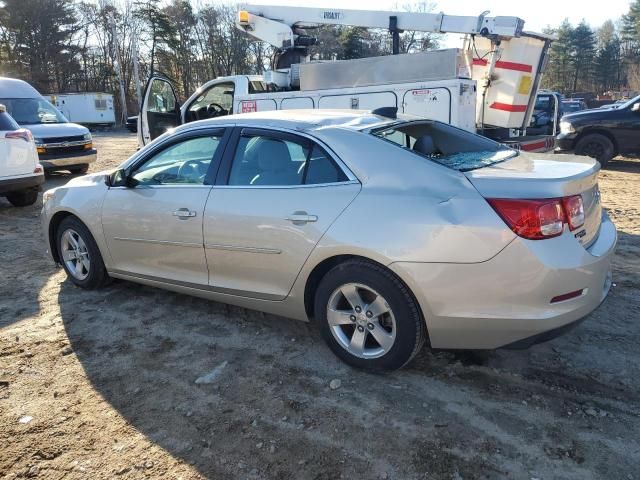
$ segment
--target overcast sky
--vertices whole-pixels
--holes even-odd
[[[490,10],[491,15],[517,16],[525,20],[525,30],[540,31],[548,25],[555,26],[567,18],[575,25],[584,19],[593,27],[598,27],[607,19],[617,20],[621,15],[627,13],[629,8],[629,0],[607,0],[603,2],[592,0],[524,0],[519,1],[509,0],[457,0],[447,1],[441,0],[436,3],[435,11],[455,15],[478,15],[485,10]],[[402,5],[416,3],[412,0],[277,0],[245,0],[245,3],[302,6],[337,8],[392,10],[395,5]],[[446,40],[447,46],[455,46],[456,38]]]

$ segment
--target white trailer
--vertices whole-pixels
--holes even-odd
[[[81,93],[61,93],[45,95],[69,121],[89,126],[111,126],[115,125],[115,116],[113,96],[112,94],[97,92]]]

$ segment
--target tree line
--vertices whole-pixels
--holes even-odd
[[[593,28],[583,21],[574,27],[567,19],[557,27],[545,29],[545,33],[553,35],[558,39],[552,44],[548,63],[543,79],[543,87],[559,91],[566,94],[578,92],[591,92],[599,94],[611,91],[620,91],[625,90],[640,91],[640,0],[634,0],[630,5],[628,13],[617,21],[607,20],[598,28]]]
[[[174,80],[179,97],[183,99],[205,82],[216,77],[237,74],[261,74],[270,64],[275,50],[270,45],[253,40],[235,27],[238,6],[233,4],[198,5],[188,0],[98,0],[98,3],[76,0],[0,0],[0,75],[25,79],[42,93],[96,91],[118,93],[117,65],[119,64],[127,98],[128,110],[138,112],[132,59],[137,53],[140,79],[146,79],[153,72],[159,72]],[[389,33],[358,28],[320,27],[311,32],[320,40],[310,53],[317,59],[350,59],[391,53]],[[432,48],[437,44],[437,36],[415,32],[405,32],[401,39],[401,50],[407,52]],[[427,2],[418,2],[411,7],[423,11],[431,8]]]
[[[254,40],[235,27],[237,4],[203,4],[196,0],[101,0],[93,1],[71,0],[0,0],[0,75],[26,79],[42,93],[96,91],[118,93],[117,68],[119,64],[126,93],[128,110],[138,112],[132,59],[137,53],[140,79],[148,78],[151,72],[161,72],[173,80],[182,100],[206,81],[216,77],[237,74],[259,74],[270,66],[275,50],[270,46]],[[542,86],[566,93],[578,91],[603,92],[627,87],[640,91],[640,0],[633,0],[627,15],[616,23],[609,20],[595,30],[584,22],[574,27],[568,21],[545,31],[558,37],[552,46]],[[323,26],[308,32],[320,40],[310,51],[314,59],[348,59],[387,54],[391,53],[391,38],[387,31],[360,28]],[[416,32],[403,32],[400,44],[402,53],[438,48],[440,36]],[[430,11],[435,6],[424,0],[403,8],[416,11]]]

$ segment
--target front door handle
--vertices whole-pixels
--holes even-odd
[[[315,215],[310,215],[304,211],[297,211],[285,218],[289,221],[296,225],[303,225],[312,222],[316,222],[319,218]]]
[[[172,215],[179,218],[180,219],[186,219],[196,217],[197,214],[196,211],[192,211],[187,208],[181,208],[175,211],[174,211]]]

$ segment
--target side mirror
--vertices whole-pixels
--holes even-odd
[[[119,169],[114,171],[106,177],[106,184],[110,187],[129,187],[128,177],[125,170]]]
[[[639,103],[635,103],[632,107],[632,112],[640,112],[640,101]]]

